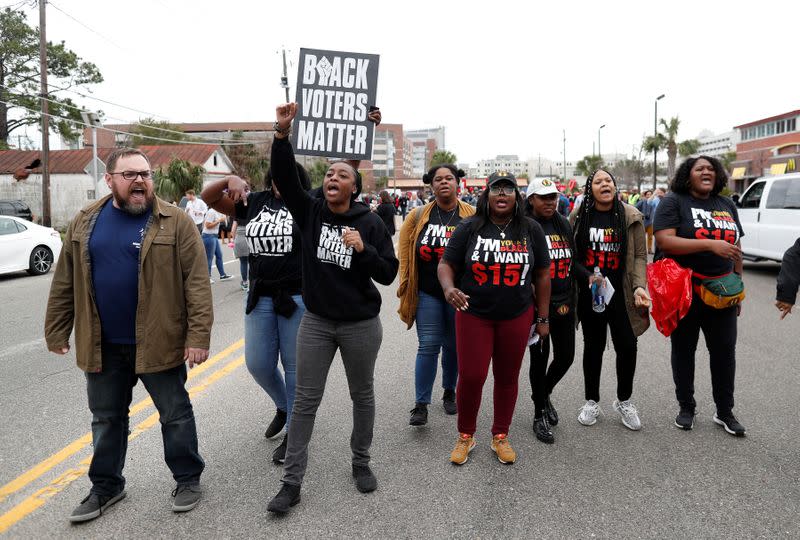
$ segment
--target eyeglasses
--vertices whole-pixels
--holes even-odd
[[[142,171],[131,171],[113,172],[108,174],[113,175],[120,175],[126,180],[131,181],[136,180],[140,175],[143,180],[150,180],[153,176],[153,171],[147,170]]]
[[[507,195],[511,195],[515,193],[516,189],[512,186],[504,185],[506,186],[495,186],[490,186],[489,190],[490,194],[494,195],[498,195],[502,194]]]

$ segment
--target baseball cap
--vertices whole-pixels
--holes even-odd
[[[527,189],[526,198],[529,198],[533,195],[545,196],[550,194],[559,193],[557,186],[553,181],[547,178],[535,178],[530,184]]]
[[[515,176],[511,173],[503,170],[492,173],[487,180],[487,186],[490,187],[496,183],[504,181],[512,184],[516,190],[518,186]]]

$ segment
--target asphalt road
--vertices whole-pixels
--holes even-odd
[[[139,384],[134,393],[131,440],[125,472],[128,496],[98,520],[74,527],[66,518],[90,487],[85,473],[92,448],[85,437],[91,428],[83,374],[74,366],[74,355],[61,357],[47,353],[41,334],[50,277],[0,276],[0,419],[0,533],[10,538],[83,538],[384,537],[703,538],[800,538],[799,416],[796,411],[798,378],[797,315],[781,323],[772,302],[777,264],[746,264],[748,296],[739,326],[736,413],[749,430],[746,439],[734,439],[714,424],[707,355],[701,341],[697,374],[698,418],[693,432],[681,432],[671,424],[677,411],[671,377],[668,340],[652,328],[642,337],[633,399],[641,413],[644,429],[634,433],[623,427],[611,407],[615,385],[613,353],[608,351],[601,384],[604,415],[594,427],[582,427],[575,418],[583,400],[580,337],[576,362],[553,395],[562,420],[555,429],[556,445],[540,444],[531,433],[532,407],[525,360],[516,414],[510,438],[520,457],[515,465],[502,466],[490,451],[491,384],[487,382],[477,435],[478,445],[465,467],[454,467],[447,461],[456,437],[455,418],[443,414],[437,388],[428,426],[414,429],[406,425],[413,402],[413,370],[417,334],[406,330],[396,315],[395,287],[383,288],[384,339],[376,371],[377,414],[372,466],[379,480],[379,491],[368,495],[357,493],[350,475],[349,435],[352,412],[341,362],[334,364],[313,437],[302,502],[284,519],[266,514],[266,502],[280,487],[281,470],[269,458],[278,441],[266,441],[262,434],[275,409],[243,366],[243,295],[236,280],[212,284],[216,320],[212,340],[212,359],[190,379],[202,453],[208,465],[203,477],[204,499],[193,512],[177,516],[170,511],[172,480],[163,458],[160,433],[152,404],[135,405],[147,396]],[[238,272],[238,262],[229,263],[229,272]]]

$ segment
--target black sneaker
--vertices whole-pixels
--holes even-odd
[[[675,425],[679,428],[687,431],[692,429],[693,427],[695,412],[692,410],[681,408],[675,420]]]
[[[234,276],[225,274],[225,275],[220,276],[220,281],[224,281],[234,278],[232,277]]]
[[[559,418],[556,410],[551,401],[549,395],[546,402],[546,403],[544,412],[547,418],[549,426],[555,426],[558,424]]]
[[[280,445],[273,451],[272,458],[273,462],[277,464],[283,464],[285,461],[286,450],[287,448],[288,435],[284,435],[284,437]]]
[[[377,479],[368,465],[352,465],[352,472],[358,492],[367,493],[377,490]]]
[[[195,508],[200,501],[202,495],[202,491],[198,483],[189,485],[183,484],[185,485],[178,485],[172,493],[174,500],[172,506],[172,511],[178,513],[183,512],[187,512]]]
[[[105,496],[93,493],[89,493],[73,511],[69,517],[69,521],[75,523],[90,521],[100,516],[109,507],[125,497],[127,493],[123,490],[118,494],[114,496]]]
[[[290,508],[299,503],[301,499],[300,494],[300,486],[283,483],[281,488],[277,495],[268,503],[267,510],[274,513],[281,514],[285,514],[289,512]]]
[[[549,444],[554,444],[554,436],[549,426],[547,418],[545,414],[543,414],[534,418],[533,427],[534,434],[539,441]]]
[[[453,415],[457,414],[456,397],[455,390],[451,389],[446,389],[444,392],[442,400],[443,400],[443,407],[447,415]]]
[[[411,415],[409,425],[414,426],[422,426],[427,424],[428,415],[427,404],[421,403],[416,403],[415,407],[410,411]]]
[[[280,434],[286,424],[287,412],[278,408],[274,417],[268,427],[265,433],[265,437],[268,439],[274,439]]]
[[[723,414],[715,413],[712,420],[723,427],[728,434],[740,437],[745,436],[746,430],[744,426],[739,423],[732,413]]]

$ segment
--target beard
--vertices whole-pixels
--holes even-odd
[[[140,215],[149,211],[152,207],[154,199],[154,195],[152,191],[148,191],[147,188],[144,188],[145,193],[143,202],[138,204],[130,202],[130,194],[125,198],[117,187],[118,186],[112,184],[112,195],[117,206],[121,210],[132,215]]]

